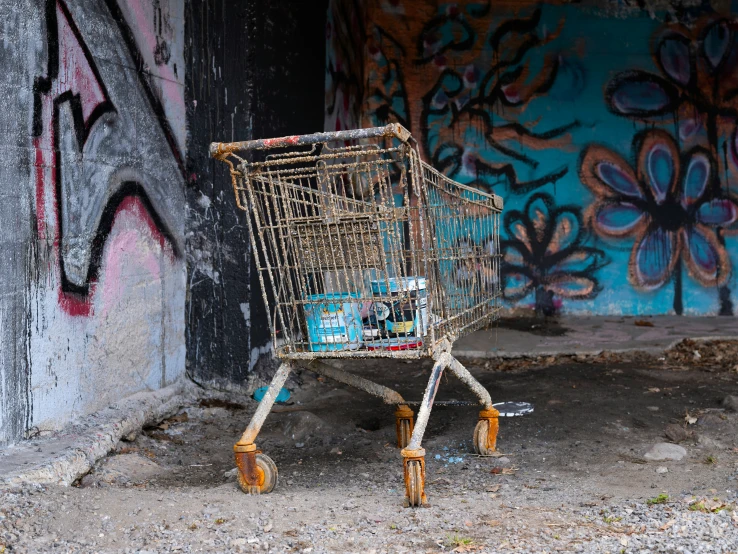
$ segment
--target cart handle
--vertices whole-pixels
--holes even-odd
[[[411,139],[410,132],[397,122],[382,127],[378,127],[332,132],[325,132],[303,135],[296,135],[278,138],[262,139],[229,143],[211,143],[209,148],[210,156],[214,158],[222,158],[230,154],[240,151],[259,150],[337,141],[346,141],[369,138],[388,137],[396,138],[405,143]]]

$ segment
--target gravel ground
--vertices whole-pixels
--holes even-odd
[[[271,414],[257,443],[279,466],[280,481],[273,494],[247,497],[234,485],[231,447],[256,405],[243,399],[209,400],[183,407],[179,415],[123,443],[75,486],[0,490],[0,552],[627,552],[738,552],[738,414],[722,406],[725,396],[738,394],[738,374],[728,366],[725,371],[686,369],[683,365],[571,362],[509,372],[491,371],[482,364],[469,366],[497,400],[527,400],[537,407],[530,417],[502,420],[498,457],[481,458],[471,454],[471,440],[477,409],[436,406],[426,435],[428,508],[403,509],[402,466],[394,441],[393,410],[368,397],[303,373],[290,383],[292,400]],[[390,385],[397,385],[407,398],[420,398],[430,364],[372,361],[348,367]],[[644,454],[656,443],[677,442],[686,450],[682,460],[645,461]],[[442,384],[439,399],[469,397],[451,377]]]

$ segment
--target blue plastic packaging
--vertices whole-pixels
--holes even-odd
[[[282,388],[278,394],[276,398],[275,402],[279,403],[283,403],[288,401],[290,397],[290,393],[286,388]],[[263,398],[268,390],[267,386],[256,389],[253,394],[253,398],[257,401],[260,402]]]

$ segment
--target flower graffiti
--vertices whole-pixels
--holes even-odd
[[[489,20],[468,19],[458,10],[451,11],[440,18],[448,25],[454,23],[465,31],[449,35],[463,38],[440,47],[443,42],[438,22],[424,30],[419,45],[422,63],[431,63],[441,72],[434,86],[422,97],[421,130],[426,149],[435,165],[451,177],[472,185],[489,189],[498,185],[507,185],[512,193],[522,194],[561,179],[569,172],[566,166],[543,170],[535,155],[538,150],[566,148],[569,142],[569,132],[580,124],[576,121],[543,130],[537,121],[524,122],[523,115],[531,101],[548,93],[557,77],[564,58],[552,52],[542,55],[541,48],[558,38],[560,29],[548,30],[541,25],[541,9],[536,9],[527,18],[511,18],[489,28]],[[529,179],[521,178],[521,169],[536,176]]]
[[[720,139],[732,134],[731,147],[734,157],[738,154],[736,124],[738,117],[738,42],[736,21],[724,18],[703,18],[691,29],[679,24],[669,24],[656,35],[652,55],[661,74],[638,70],[621,72],[606,87],[606,102],[613,113],[635,119],[670,123],[675,116],[678,124],[680,140],[693,142],[705,133],[713,155],[717,156]]]
[[[609,262],[602,250],[584,244],[588,238],[579,209],[574,206],[556,206],[553,197],[546,193],[536,193],[530,197],[522,211],[514,210],[505,213],[504,226],[508,238],[500,243],[503,254],[502,274],[503,282],[503,296],[508,300],[520,300],[534,293],[536,311],[547,313],[560,306],[562,299],[592,299],[602,290],[596,273]]]
[[[637,134],[633,142],[634,168],[618,154],[601,145],[591,145],[583,151],[580,164],[581,180],[595,194],[596,200],[587,210],[585,218],[599,236],[613,239],[634,238],[628,272],[630,283],[639,290],[649,291],[663,286],[677,270],[683,259],[691,277],[703,286],[718,286],[725,283],[731,273],[731,263],[721,237],[722,232],[734,231],[738,225],[738,203],[734,196],[710,190],[710,185],[716,177],[717,165],[708,149],[696,146],[681,155],[674,137],[662,130],[652,129]],[[680,302],[681,289],[675,292],[675,305]]]
[[[540,151],[568,149],[571,144],[570,132],[581,125],[575,118],[561,124],[549,125],[525,114],[531,102],[548,94],[561,75],[565,97],[573,98],[585,83],[584,69],[565,54],[548,46],[560,36],[563,20],[553,24],[544,21],[542,9],[531,3],[529,8],[521,5],[522,14],[497,19],[491,2],[464,1],[438,5],[432,2],[407,3],[396,0],[385,2],[367,1],[365,65],[362,105],[363,122],[367,125],[382,125],[394,121],[401,123],[417,136],[424,156],[447,175],[466,184],[486,189],[504,186],[516,194],[523,194],[560,180],[569,172],[568,164],[555,162],[541,163]]]
[[[682,192],[664,191],[662,196],[651,194],[649,215],[652,233],[638,236],[630,262],[630,280],[638,290],[650,290],[661,286],[673,274],[675,287],[674,310],[682,314],[681,262],[683,258],[691,275],[699,284],[719,287],[720,313],[731,316],[733,309],[727,282],[730,274],[730,263],[720,234],[709,228],[732,227],[732,201],[723,190],[728,190],[731,173],[738,164],[738,43],[736,19],[711,15],[687,23],[670,23],[661,28],[653,37],[652,57],[660,73],[638,70],[621,72],[607,84],[605,94],[606,103],[611,113],[656,125],[675,125],[681,149],[691,152],[686,159],[675,153],[676,146],[673,139],[658,139],[656,134],[645,135],[662,144],[663,154],[653,154],[666,160],[681,160],[682,175],[676,165],[672,167],[673,186]],[[704,177],[703,200],[690,197],[688,178],[699,179]],[[606,208],[601,217],[627,218],[634,208]],[[656,181],[640,179],[638,186],[653,193]],[[723,211],[719,218],[713,213],[702,216],[710,207],[694,208],[696,204],[710,206],[717,212]],[[643,223],[633,222],[633,233],[642,232]],[[615,231],[600,227],[605,234]],[[700,173],[689,173],[690,167]]]

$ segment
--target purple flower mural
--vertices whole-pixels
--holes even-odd
[[[734,196],[711,189],[710,184],[716,179],[717,164],[708,149],[697,146],[682,155],[673,137],[665,131],[653,129],[638,133],[632,142],[635,168],[618,154],[601,145],[591,145],[583,151],[580,164],[581,180],[595,194],[596,200],[586,211],[585,218],[599,236],[611,239],[634,238],[628,269],[629,280],[636,289],[647,291],[662,287],[673,275],[679,279],[683,260],[691,277],[703,286],[718,286],[725,283],[731,272],[731,263],[721,237],[722,233],[734,231],[738,225],[738,203]],[[675,292],[675,310],[680,312],[681,294],[680,289]]]
[[[691,29],[679,24],[668,25],[654,38],[652,56],[662,75],[640,70],[622,72],[609,82],[606,91],[606,102],[613,113],[639,120],[671,122],[676,115],[681,140],[688,141],[697,137],[702,130],[706,131],[709,144],[715,155],[721,135],[732,135],[731,146],[734,156],[737,152],[735,131],[738,118],[738,46],[735,20],[703,18]]]
[[[669,23],[656,32],[652,41],[652,58],[660,73],[638,70],[620,72],[606,85],[605,98],[609,110],[618,115],[653,125],[673,126],[680,147],[666,134],[640,134],[641,149],[652,146],[643,136],[661,145],[650,155],[663,173],[646,179],[642,162],[638,162],[638,183],[642,193],[639,202],[646,202],[648,209],[637,203],[630,207],[606,207],[596,204],[592,210],[605,210],[599,215],[598,232],[604,236],[633,234],[636,238],[629,269],[630,280],[639,290],[650,290],[660,287],[673,275],[675,287],[674,310],[680,315],[683,311],[681,284],[681,265],[683,260],[691,276],[701,285],[718,287],[721,315],[733,315],[733,305],[729,288],[730,264],[723,240],[723,232],[732,230],[734,223],[734,204],[728,193],[731,177],[738,164],[738,27],[735,19],[710,15],[686,22]],[[631,220],[632,228],[602,225],[605,219],[623,221],[635,217],[636,206],[642,207],[649,216]],[[596,146],[589,154],[588,164],[594,161]],[[589,184],[591,189],[597,177],[590,175]],[[591,169],[582,164],[582,173],[587,174]],[[649,233],[643,234],[647,218]],[[658,189],[667,185],[674,188]]]

